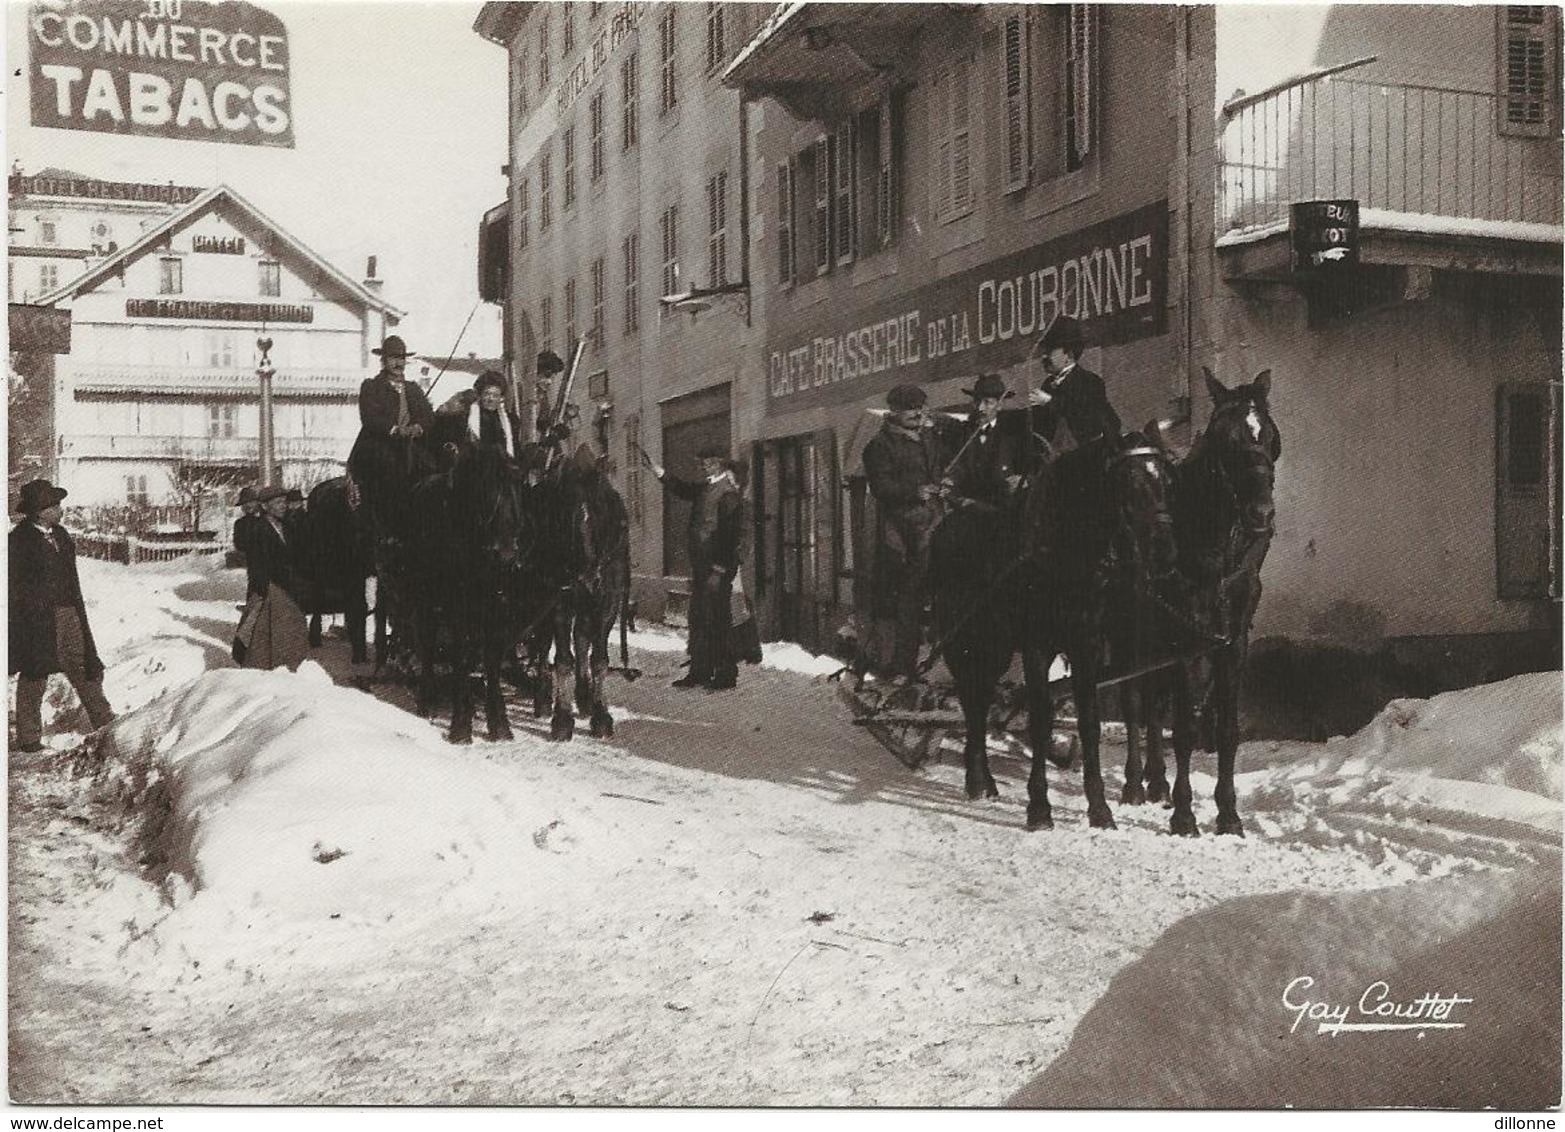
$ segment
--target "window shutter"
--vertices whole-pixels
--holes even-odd
[[[1094,102],[1093,95],[1094,55],[1096,50],[1095,13],[1093,6],[1077,4],[1069,6],[1068,53],[1068,66],[1070,70],[1071,96],[1070,114],[1075,127],[1073,141],[1075,162],[1072,167],[1078,167],[1092,151],[1094,130],[1093,125]]]
[[[952,111],[951,126],[951,201],[952,215],[961,215],[971,211],[974,201],[971,155],[971,88],[974,69],[969,59],[958,64],[953,70],[950,94]]]
[[[890,96],[882,99],[879,109],[878,138],[879,165],[876,196],[877,216],[876,215],[878,246],[885,247],[891,243],[895,229],[894,214],[894,175],[892,106]]]
[[[856,251],[855,198],[855,184],[856,152],[854,123],[851,119],[837,131],[835,148],[835,216],[834,225],[836,258],[838,263],[852,262]]]
[[[933,211],[936,218],[942,220],[950,215],[952,205],[951,152],[950,129],[952,75],[948,71],[936,78],[931,100],[931,132],[936,139],[935,156],[935,197]]]
[[[831,156],[833,148],[830,138],[822,137],[815,142],[814,151],[814,235],[816,272],[821,275],[831,269]]]
[[[1003,37],[1004,65],[1004,169],[1003,190],[1009,193],[1026,187],[1029,179],[1031,158],[1030,145],[1029,22],[1023,14],[1006,18]]]
[[[1557,64],[1555,52],[1557,9],[1545,6],[1508,5],[1499,9],[1501,65],[1500,86],[1504,93],[1499,130],[1503,135],[1551,137],[1556,111]]]
[[[789,163],[780,163],[777,167],[777,191],[778,275],[779,283],[786,287],[794,282],[792,173]]]

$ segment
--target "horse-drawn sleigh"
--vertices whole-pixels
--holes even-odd
[[[1259,574],[1272,537],[1274,469],[1281,441],[1269,411],[1270,371],[1230,391],[1207,370],[1206,384],[1213,403],[1209,424],[1188,455],[1176,462],[1157,444],[1139,433],[1101,447],[1084,447],[1057,459],[1022,504],[1020,531],[984,530],[956,511],[937,527],[931,552],[930,586],[936,644],[921,670],[943,661],[951,683],[869,692],[842,685],[860,723],[911,767],[936,755],[947,730],[961,730],[968,797],[999,797],[989,764],[989,736],[1010,737],[1011,723],[1026,713],[1026,748],[1034,753],[1028,783],[1027,828],[1052,828],[1046,766],[1070,764],[1079,750],[1090,824],[1114,827],[1100,766],[1100,694],[1117,689],[1126,726],[1127,758],[1121,803],[1169,802],[1173,833],[1196,834],[1189,773],[1197,742],[1217,753],[1217,832],[1242,835],[1233,782],[1238,737],[1239,685],[1260,588]],[[1055,704],[1067,685],[1075,708],[1075,736],[1054,736]],[[1171,722],[1177,774],[1170,787],[1163,752],[1164,718]],[[1023,684],[1006,688],[1002,683],[1019,651]],[[1059,657],[1068,662],[1068,680],[1055,665]]]

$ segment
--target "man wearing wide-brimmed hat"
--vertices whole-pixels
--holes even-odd
[[[947,430],[943,438],[949,452],[942,494],[947,507],[957,510],[974,510],[995,515],[1005,510],[1021,481],[1024,461],[1021,439],[1014,428],[1003,427],[1001,408],[1013,395],[998,373],[983,373],[963,393],[970,398],[972,408],[967,421],[958,428]]]
[[[691,570],[691,600],[689,616],[690,672],[673,683],[680,688],[706,687],[715,690],[732,689],[737,683],[737,659],[731,627],[733,586],[738,571],[743,537],[741,496],[725,446],[704,445],[696,451],[703,477],[695,482],[670,475],[643,452],[642,457],[669,493],[692,504],[687,537]]]
[[[363,490],[366,501],[382,528],[399,529],[398,517],[406,511],[400,505],[406,498],[412,477],[422,470],[433,470],[421,440],[433,421],[433,411],[422,388],[405,378],[406,360],[410,355],[401,336],[389,335],[380,347],[371,351],[381,358],[381,372],[362,383],[359,395],[361,430],[348,459],[348,472]]]
[[[876,504],[875,549],[870,610],[874,625],[853,666],[861,678],[871,673],[901,681],[916,678],[931,534],[940,517],[941,445],[925,417],[926,392],[915,384],[899,384],[887,392],[887,413],[880,431],[868,442],[863,453],[864,472]]]
[[[76,563],[74,543],[61,523],[60,503],[68,493],[41,478],[22,485],[16,507],[22,518],[9,535],[9,674],[19,674],[16,716],[16,743],[19,750],[33,752],[42,748],[41,704],[50,673],[63,673],[74,687],[94,729],[108,725],[115,717],[102,691],[103,668],[89,626]]]

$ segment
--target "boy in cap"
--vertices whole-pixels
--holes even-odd
[[[94,729],[102,728],[116,718],[102,691],[103,664],[97,652],[88,622],[77,568],[74,543],[61,524],[61,503],[67,492],[39,478],[21,486],[17,508],[23,517],[9,534],[9,673],[19,674],[16,715],[16,742],[19,750],[32,753],[42,749],[41,704],[50,673],[63,673],[74,687]]]
[[[862,680],[874,666],[900,683],[916,678],[921,635],[930,537],[941,513],[938,500],[942,467],[939,442],[926,424],[924,391],[914,384],[900,384],[887,393],[888,412],[879,432],[867,443],[862,457],[869,489],[876,502],[875,559],[870,612],[876,624],[872,636],[878,640],[891,636],[890,655],[877,665],[885,650],[864,642],[853,667]]]
[[[731,627],[731,598],[743,541],[743,503],[725,448],[710,444],[697,450],[703,478],[698,483],[671,476],[642,451],[643,460],[669,493],[691,503],[688,538],[692,590],[689,623],[689,674],[673,683],[678,688],[707,687],[716,691],[735,688],[737,680],[737,659]]]

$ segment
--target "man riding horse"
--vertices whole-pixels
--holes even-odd
[[[386,537],[400,537],[410,485],[419,474],[432,469],[421,441],[433,422],[433,411],[423,389],[405,379],[406,360],[410,356],[401,337],[391,334],[373,353],[382,358],[380,373],[362,383],[359,395],[361,429],[347,461],[348,472],[360,489],[379,531]]]

